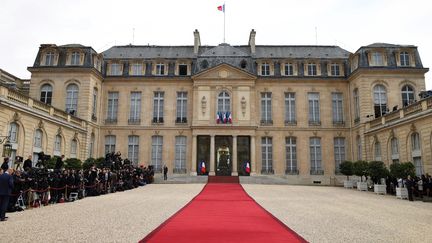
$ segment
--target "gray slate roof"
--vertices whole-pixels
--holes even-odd
[[[139,46],[129,45],[127,46],[114,46],[107,50],[103,52],[104,58],[147,58],[151,59],[156,58],[194,58],[193,46]]]

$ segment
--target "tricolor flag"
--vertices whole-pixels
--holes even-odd
[[[218,10],[224,12],[225,12],[225,4],[222,5],[217,7]]]
[[[249,162],[246,162],[246,165],[245,169],[246,173],[250,173],[250,166]]]
[[[220,120],[220,116],[218,111],[216,114],[216,121],[218,125],[221,121]]]
[[[200,172],[202,173],[206,173],[206,166],[204,161],[202,161],[200,165]]]
[[[227,117],[225,112],[223,112],[223,116],[222,119],[223,123],[226,123],[227,121]]]
[[[227,120],[228,118],[228,123],[232,123],[232,117],[231,112],[227,112],[227,118],[228,116]]]

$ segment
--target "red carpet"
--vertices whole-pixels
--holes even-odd
[[[203,189],[195,198],[179,211],[139,242],[149,242],[153,243],[166,242],[185,243],[196,242],[215,243],[238,242],[246,242],[250,243],[261,242],[307,242],[255,202],[244,190],[240,184],[228,183],[209,183]]]

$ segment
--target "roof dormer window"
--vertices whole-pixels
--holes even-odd
[[[76,52],[72,52],[71,57],[71,65],[80,65],[80,52],[74,51]]]
[[[156,66],[156,73],[154,74],[159,75],[165,75],[165,64],[163,63],[157,63]]]
[[[140,76],[144,75],[144,67],[146,67],[142,64],[144,63],[132,63],[130,69],[130,75],[133,76]]]
[[[287,76],[293,76],[294,74],[294,65],[291,63],[285,63],[284,68],[284,75]]]
[[[400,52],[400,56],[399,54],[400,60],[400,66],[410,66],[410,56],[408,52]]]
[[[52,52],[47,52],[45,55],[45,66],[54,66],[54,62],[55,54]]]
[[[308,76],[317,76],[317,64],[313,63],[308,63],[307,66],[307,72]]]
[[[261,75],[264,76],[269,76],[270,74],[270,64],[266,62],[265,62],[261,64]]]
[[[331,76],[339,76],[341,75],[340,68],[340,64],[336,63],[332,63],[330,66],[330,72]]]
[[[371,66],[385,66],[384,58],[383,53],[379,52],[372,52],[371,55],[371,60],[370,58],[371,64]]]
[[[110,63],[108,67],[109,71],[108,69],[108,75],[111,76],[120,76],[122,73],[122,65],[119,63]]]

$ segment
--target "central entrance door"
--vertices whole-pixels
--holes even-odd
[[[231,176],[232,168],[232,152],[233,154],[232,145],[232,136],[215,136],[215,171],[216,175],[221,176]]]

